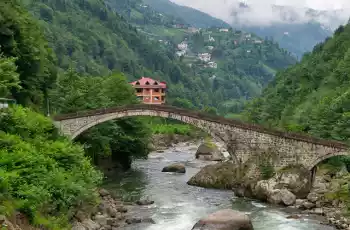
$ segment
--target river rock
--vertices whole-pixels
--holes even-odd
[[[155,221],[151,218],[150,217],[144,218],[140,218],[135,217],[131,218],[126,219],[125,223],[126,222],[128,224],[133,224],[144,223],[148,223],[155,224]]]
[[[229,162],[222,162],[211,165],[208,165],[204,167],[195,175],[187,182],[187,184],[195,186],[203,187],[208,188],[231,189],[233,184],[233,180],[237,178],[237,172],[233,163]]]
[[[201,219],[196,223],[192,229],[193,230],[253,230],[253,226],[249,217],[245,214],[241,212],[236,211],[229,209],[223,209],[225,210],[220,210],[205,217]]]
[[[206,160],[213,161],[220,161],[224,160],[224,157],[222,153],[217,146],[213,143],[209,142],[210,143],[207,142],[203,143],[199,146],[195,155],[196,157],[196,159]]]
[[[307,209],[311,209],[315,207],[316,205],[314,203],[307,201],[305,201],[302,205],[303,208]]]
[[[121,213],[125,213],[129,211],[128,210],[127,208],[123,206],[119,206],[118,208],[117,206],[117,211]]]
[[[184,165],[179,163],[174,163],[176,164],[172,164],[163,168],[162,172],[170,172],[181,173],[185,173],[186,171],[186,169]]]
[[[86,229],[81,223],[77,222],[72,225],[72,229],[70,230],[86,230]]]
[[[296,200],[296,196],[293,193],[286,189],[282,189],[281,191],[280,189],[281,196],[281,200],[284,205],[289,206],[293,205],[294,204]]]
[[[105,189],[100,189],[99,192],[100,196],[103,197],[110,195],[109,191]]]
[[[284,188],[292,192],[298,198],[306,198],[310,191],[311,186],[310,182],[311,174],[310,170],[307,169],[302,166],[289,166],[276,173],[277,174],[273,177],[277,183],[274,188],[276,189],[280,189]]]
[[[302,216],[295,214],[293,214],[286,217],[288,219],[300,219],[301,217]]]
[[[274,190],[274,188],[277,183],[274,178],[270,178],[272,179],[258,181],[254,189],[254,196],[259,199],[265,201],[269,198]],[[272,199],[274,199],[273,197]]]
[[[154,201],[146,199],[144,200],[142,200],[136,201],[136,204],[142,206],[154,204]]]
[[[314,192],[312,192],[308,194],[307,199],[309,201],[313,203],[317,202],[319,198],[319,195]]]
[[[283,190],[277,189],[270,191],[268,195],[268,199],[269,203],[276,204],[282,204],[288,206],[290,206],[294,204],[296,199],[295,195],[286,189],[281,189]]]
[[[99,215],[96,215],[94,221],[99,224],[103,226],[107,225],[107,216],[101,214],[97,214]]]
[[[82,224],[86,229],[87,230],[96,230],[100,228],[100,225],[99,224],[95,222],[90,219],[87,219],[83,221]]]

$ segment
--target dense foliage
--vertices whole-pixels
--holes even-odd
[[[270,40],[264,40],[250,33],[243,32],[230,29],[226,32],[220,31],[219,27],[210,29],[203,29],[199,32],[184,38],[188,43],[189,49],[184,57],[182,61],[186,63],[190,63],[195,72],[201,77],[201,82],[207,90],[210,90],[214,103],[221,114],[236,113],[242,109],[245,100],[258,96],[269,81],[273,79],[276,70],[282,69],[293,64],[297,61],[284,50],[279,48],[277,44]],[[211,53],[211,61],[217,64],[217,68],[209,68],[205,62],[199,60],[196,56],[199,53]]]
[[[182,18],[186,23],[198,28],[219,27],[225,27],[229,29],[230,25],[223,21],[200,11],[189,7],[183,6],[178,5],[168,0],[144,0],[145,3],[149,5],[153,8],[160,12],[163,12],[169,15],[174,16],[178,18]]]
[[[128,84],[125,77],[121,74],[116,74],[104,77],[83,77],[71,70],[66,74],[61,76],[58,80],[57,87],[51,92],[52,106],[56,113],[66,113],[80,111],[90,109],[103,108],[121,105],[137,103],[133,88]],[[105,156],[111,155],[116,162],[120,162],[125,169],[129,168],[131,163],[132,158],[144,157],[148,155],[149,130],[147,126],[140,120],[134,118],[132,119],[119,119],[115,121],[109,121],[93,127],[82,134],[76,140],[84,145],[87,152],[94,160],[97,164],[100,155]]]
[[[0,112],[0,199],[0,213],[5,214],[12,214],[8,211],[15,209],[24,212],[36,224],[41,224],[51,229],[61,229],[67,226],[68,221],[78,208],[82,208],[81,205],[93,204],[97,198],[96,191],[96,187],[101,180],[101,176],[91,165],[89,160],[84,155],[84,150],[78,145],[73,144],[68,140],[58,135],[51,120],[39,114],[20,107],[15,107],[8,110]]]
[[[263,93],[262,97],[255,100],[247,109],[247,113],[252,121],[280,127],[291,130],[307,132],[313,135],[325,138],[347,141],[350,137],[349,124],[349,69],[350,25],[340,26],[333,37],[318,45],[314,48],[313,52],[304,56],[301,62],[290,68],[284,71],[279,72],[276,78]]]
[[[349,89],[350,83],[349,73],[350,47],[350,25],[338,27],[333,37],[314,47],[313,52],[304,56],[300,63],[284,71],[279,72],[275,80],[264,91],[262,97],[252,101],[245,111],[245,117],[251,121],[269,126],[293,131],[306,132],[312,135],[327,139],[333,139],[341,141],[349,142],[350,134],[349,124],[350,118],[350,93]]]
[[[41,32],[36,23],[32,21],[30,16],[19,6],[17,0],[4,0],[0,2],[0,23],[1,27],[0,34],[0,57],[3,63],[3,58],[17,58],[7,60],[7,62],[15,61],[18,70],[21,87],[11,87],[12,95],[18,102],[24,105],[30,105],[38,108],[42,107],[45,95],[55,81],[56,73],[54,66],[54,56],[49,48],[48,49],[47,43],[43,38]],[[2,68],[9,70],[8,63],[7,67],[2,64]],[[0,79],[6,77],[5,75],[2,75]],[[10,67],[13,71],[15,67]]]
[[[270,44],[268,50],[261,50],[270,60],[277,60],[275,64],[257,71],[254,66],[250,67],[252,62],[257,63],[261,60],[243,55],[237,64],[232,63],[232,57],[220,76],[222,80],[213,81],[209,79],[210,75],[198,69],[191,68],[175,56],[176,51],[174,42],[188,34],[184,29],[172,28],[182,21],[181,19],[158,12],[138,1],[109,0],[107,6],[100,0],[81,1],[45,0],[36,1],[30,0],[22,0],[30,11],[39,19],[50,45],[56,53],[59,67],[65,71],[70,67],[74,67],[80,74],[96,76],[105,76],[116,71],[125,73],[128,80],[133,80],[143,75],[166,81],[169,87],[167,103],[172,103],[178,98],[184,98],[197,108],[202,109],[206,107],[215,107],[220,110],[219,104],[226,100],[233,99],[238,99],[238,106],[232,106],[241,108],[242,95],[246,93],[245,98],[256,94],[260,89],[273,74],[269,73],[267,78],[264,69],[277,68],[282,68],[295,61],[274,44]],[[231,54],[239,52],[228,45],[224,45],[221,49],[230,49]],[[227,88],[224,93],[219,92],[223,87]],[[172,40],[170,35],[174,35],[178,39]],[[249,72],[240,70],[250,68]],[[255,76],[249,73],[256,72]],[[124,16],[119,16],[116,11]],[[155,39],[158,35],[161,39]],[[228,81],[232,82],[226,86]],[[132,27],[128,22],[133,23]]]

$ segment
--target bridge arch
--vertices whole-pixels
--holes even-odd
[[[225,143],[226,147],[231,150],[230,154],[241,162],[249,161],[252,157],[272,153],[277,156],[274,164],[275,168],[287,166],[293,164],[301,164],[311,169],[321,161],[333,156],[346,155],[350,155],[349,147],[345,143],[334,141],[321,139],[297,133],[284,132],[263,127],[217,116],[164,105],[155,105],[139,104],[120,107],[100,109],[95,110],[78,112],[54,117],[55,123],[62,133],[73,139],[86,130],[98,124],[108,121],[124,117],[141,116],[152,116],[168,118],[178,120],[196,127],[208,133],[221,142]]]
[[[310,170],[314,169],[317,165],[325,160],[326,160],[333,157],[340,156],[350,156],[349,153],[350,152],[341,151],[339,152],[332,153],[325,155],[321,156],[317,158],[313,161],[312,160],[308,166],[309,171]]]
[[[188,114],[188,111],[177,108],[175,112],[172,107],[161,106],[136,105],[132,106],[120,107],[112,109],[104,109],[94,110],[94,113],[84,112],[68,114],[54,117],[56,124],[64,134],[68,136],[72,139],[74,139],[82,133],[92,127],[110,120],[121,118],[140,116],[161,117],[180,121],[184,123],[192,125],[204,131],[212,136],[217,142],[225,143],[225,140],[215,131],[218,131],[213,125],[212,121],[198,119],[195,112]]]

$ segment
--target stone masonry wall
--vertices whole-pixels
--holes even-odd
[[[193,116],[180,114],[173,112],[148,109],[132,109],[134,110],[119,111],[107,113],[100,113],[96,115],[79,116],[57,120],[56,124],[63,133],[73,139],[83,132],[91,127],[103,122],[123,117],[138,116],[152,116],[163,117],[178,120],[195,126],[211,134],[214,138],[219,139],[234,146],[235,154],[242,163],[254,159],[256,164],[259,164],[259,159],[264,158],[267,153],[273,155],[273,165],[277,168],[283,167],[292,164],[301,164],[310,169],[321,161],[332,156],[341,155],[349,155],[348,151],[343,148],[339,148],[327,145],[289,138],[279,136],[254,130],[238,127],[228,124],[223,124],[212,119],[201,119]]]

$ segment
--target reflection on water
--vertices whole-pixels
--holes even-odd
[[[194,153],[193,146],[184,147],[179,151],[169,150],[163,153],[157,153],[151,154],[148,160],[141,160],[134,163],[132,171],[122,175],[118,178],[110,179],[107,183],[108,188],[118,194],[124,199],[128,201],[135,201],[143,198],[147,198],[155,201],[154,205],[142,207],[130,211],[136,216],[151,216],[156,222],[156,224],[150,225],[130,225],[124,229],[137,230],[187,230],[191,229],[198,219],[214,211],[225,208],[230,208],[244,212],[251,216],[255,230],[331,230],[333,228],[319,224],[316,220],[304,219],[299,220],[287,219],[288,214],[284,213],[282,209],[270,207],[266,204],[258,202],[234,197],[232,191],[226,191],[200,188],[186,185],[186,182],[207,163],[194,159]],[[174,162],[180,162],[186,164],[186,174],[161,173],[162,168]]]

